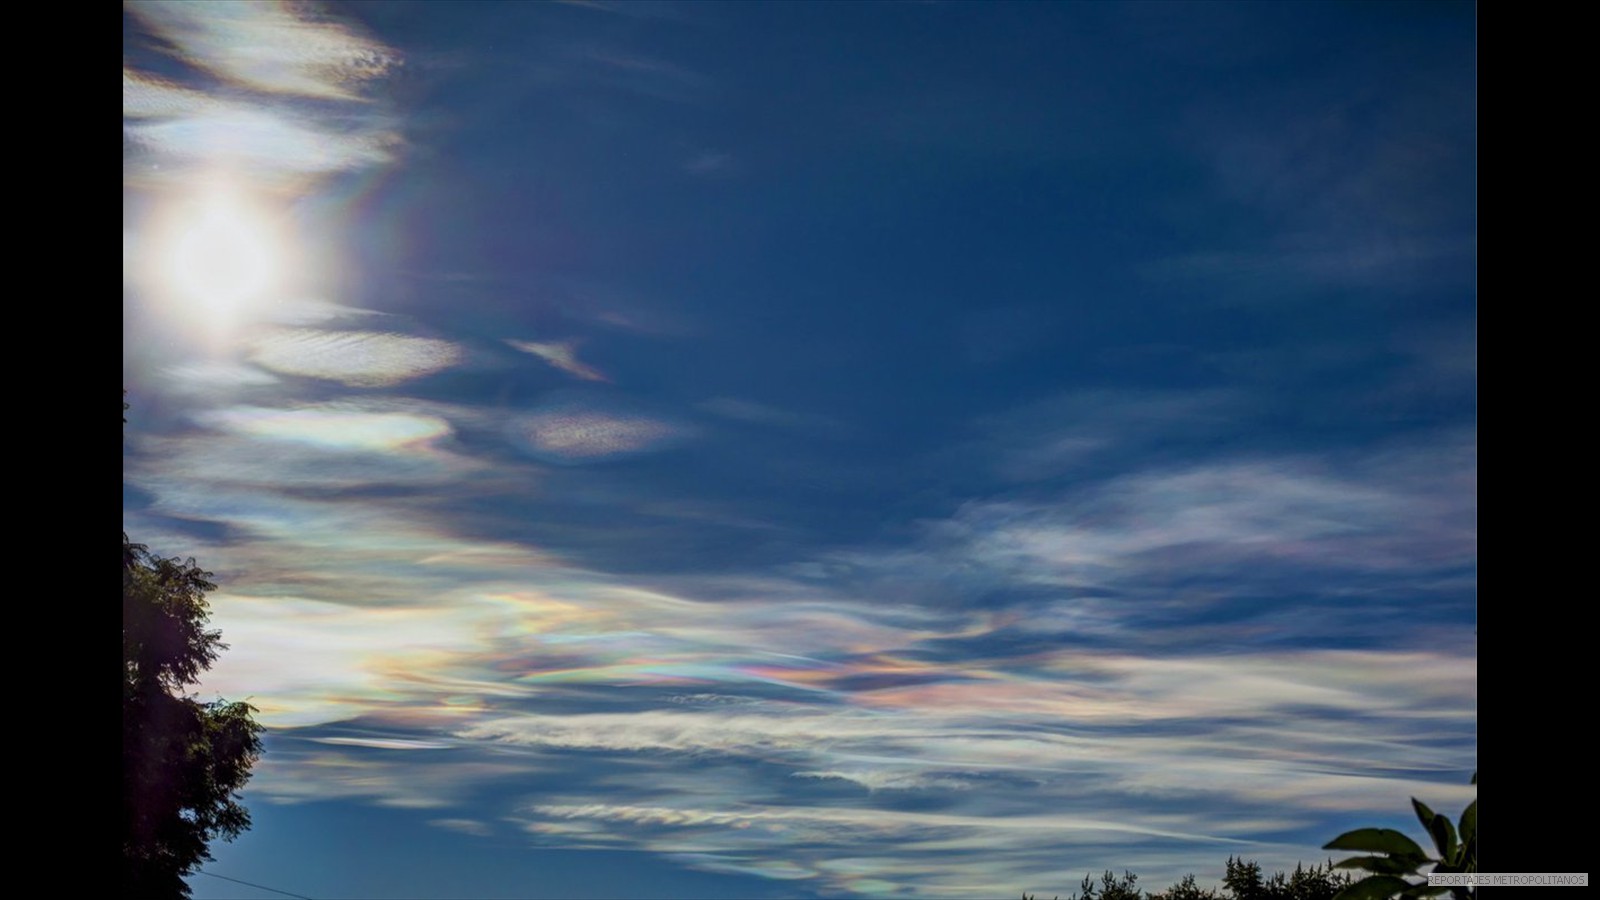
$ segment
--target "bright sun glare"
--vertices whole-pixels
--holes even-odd
[[[180,314],[212,331],[229,329],[249,318],[250,312],[282,289],[286,242],[263,207],[231,188],[214,187],[204,194],[170,210],[160,227],[157,280]]]

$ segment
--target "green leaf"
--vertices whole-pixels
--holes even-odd
[[[1420,846],[1400,832],[1391,829],[1363,828],[1346,832],[1325,845],[1322,849],[1354,850],[1385,853],[1399,857],[1411,858],[1421,861],[1428,858]]]
[[[1474,873],[1478,871],[1478,843],[1477,836],[1475,833],[1472,838],[1463,844],[1463,858],[1461,862],[1461,871],[1465,872]]]
[[[1396,877],[1385,875],[1375,875],[1359,880],[1344,888],[1335,896],[1334,900],[1386,900],[1396,894],[1414,887],[1412,883]]]
[[[1346,859],[1334,864],[1332,868],[1364,870],[1379,874],[1400,875],[1416,874],[1418,864],[1407,859],[1387,856],[1362,856]]]
[[[1406,898],[1416,898],[1432,896],[1437,896],[1449,892],[1450,888],[1442,885],[1436,886],[1424,885],[1413,886],[1412,888],[1401,893],[1399,897]]]
[[[1478,777],[1475,771],[1470,781],[1471,785],[1478,785]]]
[[[1465,844],[1471,844],[1476,835],[1477,823],[1477,802],[1475,798],[1465,809],[1460,818],[1459,832],[1461,841]]]
[[[1441,814],[1436,814],[1430,824],[1429,830],[1442,859],[1452,862],[1457,861],[1459,850],[1455,830],[1449,819]]]
[[[1418,818],[1424,829],[1431,830],[1431,824],[1436,814],[1425,804],[1415,798],[1411,798],[1411,803]]]

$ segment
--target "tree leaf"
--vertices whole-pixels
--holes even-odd
[[[1455,830],[1449,819],[1441,814],[1436,814],[1430,824],[1430,833],[1442,859],[1454,863],[1459,855],[1459,848]]]
[[[1460,817],[1459,834],[1463,844],[1471,844],[1476,836],[1477,822],[1477,802],[1475,798],[1465,809]]]
[[[1363,870],[1379,874],[1400,875],[1416,874],[1418,864],[1404,858],[1385,856],[1362,856],[1346,859],[1334,864],[1333,868]]]
[[[1428,858],[1420,846],[1400,832],[1390,829],[1362,828],[1346,832],[1325,845],[1321,849],[1353,850],[1386,853],[1394,856],[1412,858],[1421,861]]]
[[[1425,830],[1431,830],[1431,824],[1436,814],[1425,804],[1413,797],[1411,803],[1418,819]]]

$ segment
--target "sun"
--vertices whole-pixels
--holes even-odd
[[[264,224],[234,197],[212,196],[200,207],[174,243],[169,264],[172,286],[192,302],[225,306],[235,306],[257,300],[271,289],[277,265],[276,253]]]
[[[151,276],[162,304],[188,324],[201,327],[213,336],[231,332],[257,316],[271,300],[280,299],[287,279],[289,241],[267,203],[227,184],[212,184],[196,195],[169,204],[155,222]]]

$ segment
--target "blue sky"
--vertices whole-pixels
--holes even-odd
[[[207,870],[313,897],[963,897],[1068,892],[1087,871],[1130,868],[1156,888],[1191,872],[1213,883],[1230,854],[1289,869],[1347,827],[1407,823],[1406,796],[1459,810],[1476,766],[1476,23],[1471,4],[985,3],[373,3],[353,5],[137,2],[124,13],[124,524],[132,538],[216,571],[213,620],[230,645],[201,692],[252,701],[271,730],[246,798],[257,822]],[[197,875],[196,898],[273,896]]]

